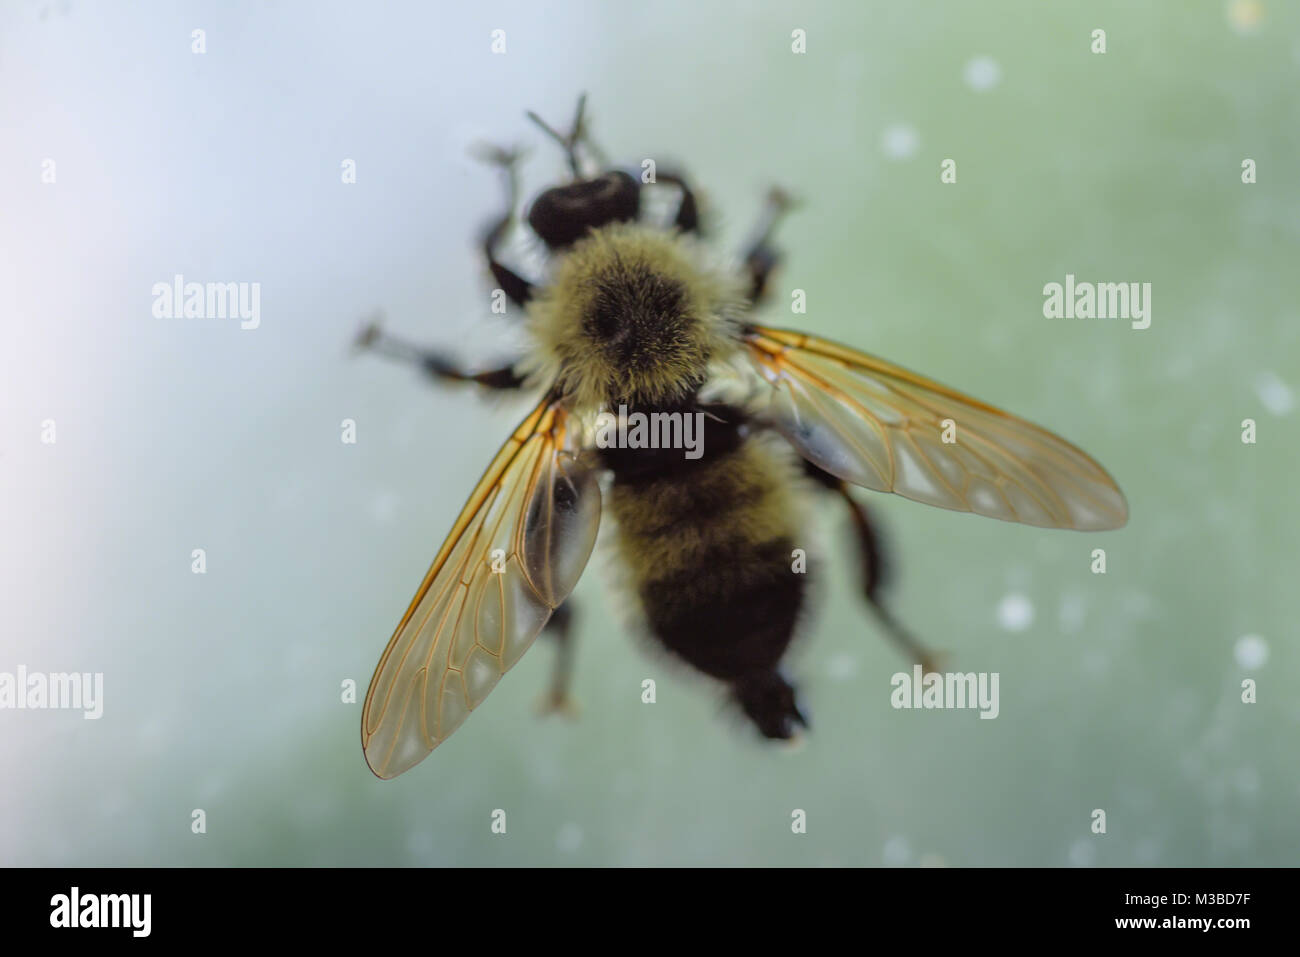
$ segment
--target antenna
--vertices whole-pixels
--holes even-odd
[[[577,144],[584,138],[583,126],[586,96],[585,92],[579,95],[575,116],[570,131],[567,135],[558,132],[532,111],[527,112],[527,117],[560,145],[565,152],[573,176],[577,179],[581,177],[576,151]]]

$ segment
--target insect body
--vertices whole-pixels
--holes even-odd
[[[653,422],[656,415],[698,415],[704,427],[699,458],[686,457],[680,448],[601,448],[598,463],[612,474],[607,504],[614,521],[617,548],[652,634],[670,651],[699,670],[726,683],[741,706],[768,737],[788,738],[802,719],[794,703],[794,692],[776,670],[790,641],[803,597],[805,576],[790,572],[794,535],[787,466],[757,440],[745,410],[698,398],[713,366],[740,354],[743,302],[735,286],[702,270],[679,237],[638,226],[606,226],[579,241],[561,263],[554,282],[539,296],[530,316],[559,389],[579,409],[620,408]]]
[[[489,231],[483,249],[500,288],[526,310],[535,350],[509,367],[471,375],[439,353],[423,352],[369,329],[365,344],[419,362],[437,378],[476,381],[491,388],[539,387],[545,394],[491,462],[445,541],[378,664],[362,713],[365,760],[379,777],[393,777],[417,763],[459,726],[549,622],[568,654],[568,598],[591,554],[603,510],[613,519],[615,546],[650,632],[674,656],[720,682],[765,737],[790,738],[805,721],[781,666],[805,602],[806,577],[793,567],[797,530],[791,502],[796,475],[779,439],[791,445],[816,483],[840,496],[850,509],[864,556],[864,594],[893,638],[929,667],[925,653],[879,602],[883,565],[874,526],[848,485],[895,492],[924,503],[1040,526],[1096,530],[1121,526],[1128,516],[1123,496],[1105,471],[1083,452],[1051,433],[881,360],[807,334],[758,326],[749,317],[777,260],[769,236],[787,202],[775,192],[741,277],[711,265],[698,240],[696,201],[680,176],[659,175],[682,195],[671,223],[658,226],[640,221],[642,184],[620,171],[584,178],[579,150],[587,150],[581,105],[566,137],[544,126],[566,149],[574,181],[545,191],[531,206],[527,221],[555,259],[549,282],[536,286],[501,263],[496,256],[514,209],[514,154],[496,152],[511,185],[510,211]],[[672,447],[601,446],[593,441],[592,418],[615,409],[627,417],[696,416],[703,429],[696,456]],[[743,399],[717,397],[726,378],[750,377]],[[564,670],[551,691],[555,705],[564,701]]]

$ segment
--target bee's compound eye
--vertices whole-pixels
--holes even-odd
[[[639,183],[629,175],[620,171],[612,171],[597,178],[547,190],[533,203],[528,215],[528,224],[551,249],[566,247],[579,239],[589,230],[613,223],[634,220],[639,212]]]

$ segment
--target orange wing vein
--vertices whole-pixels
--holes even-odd
[[[378,663],[362,711],[362,742],[366,761],[377,776],[391,779],[419,762],[454,731],[523,654],[576,583],[594,546],[600,518],[600,493],[595,474],[566,445],[568,414],[549,395],[526,417],[491,462],[450,531]]]
[[[751,359],[774,389],[765,415],[805,458],[845,481],[871,489],[893,492],[918,502],[1037,526],[1087,530],[1116,529],[1127,522],[1127,504],[1117,484],[1094,459],[1057,435],[984,403],[880,359],[824,339],[793,331],[752,326],[745,336]]]

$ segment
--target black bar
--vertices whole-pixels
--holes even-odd
[[[452,922],[480,935],[485,927],[539,934],[557,920],[557,907],[588,930],[611,921],[631,934],[676,935],[700,921],[720,932],[739,935],[778,922],[797,935],[825,921],[843,926],[850,940],[879,941],[885,929],[920,941],[1008,942],[1130,937],[1137,941],[1185,941],[1198,937],[1229,945],[1252,933],[1283,934],[1289,926],[1296,885],[1294,871],[1255,869],[1168,870],[922,869],[846,873],[834,870],[703,869],[679,871],[573,869],[544,876],[527,870],[323,869],[51,869],[5,869],[0,918],[6,942],[76,935],[80,944],[139,940],[225,942],[287,939],[297,944],[394,941],[401,936],[433,933],[428,944],[444,939],[434,929]],[[69,923],[74,886],[80,906],[78,920],[118,910],[119,928],[53,927],[51,921]],[[122,897],[101,905],[107,895],[148,895],[148,936],[142,935],[144,898],[129,912]]]

